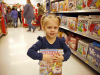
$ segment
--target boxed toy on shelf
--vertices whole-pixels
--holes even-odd
[[[55,3],[52,3],[52,12],[55,12]]]
[[[83,6],[83,10],[87,10],[87,0],[83,0],[83,4],[82,2]]]
[[[89,30],[91,35],[99,36],[100,38],[100,18],[96,19],[90,19],[89,24]]]
[[[82,10],[83,8],[83,0],[76,0],[76,10]]]
[[[60,7],[60,11],[63,11],[63,1],[60,1],[59,3]]]
[[[68,0],[64,1],[63,2],[63,11],[67,11],[68,9]]]
[[[72,30],[77,31],[77,26],[78,18],[76,17],[67,17],[67,28],[68,28]]]
[[[38,75],[62,75],[62,62],[55,62],[52,58],[49,62],[45,61],[41,60],[43,61],[40,61],[40,74]],[[53,59],[55,56],[56,55],[63,54],[63,50],[61,49],[42,49],[41,48],[40,53],[45,54],[50,54],[48,55],[52,56]]]
[[[89,22],[88,16],[84,16],[80,15],[78,17],[78,22],[77,29],[78,33],[87,34],[90,32],[88,30]]]
[[[82,56],[86,58],[87,56],[88,49],[89,47],[89,43],[92,43],[90,41],[85,39],[86,40],[80,40],[78,41],[77,52],[82,55]]]
[[[76,0],[68,0],[68,9],[69,11],[73,11],[76,10]]]
[[[67,16],[62,16],[61,26],[67,27]]]
[[[89,46],[88,55],[87,54],[87,59],[97,67],[100,69],[100,47],[95,46],[91,43]]]
[[[55,2],[55,12],[58,11],[58,2]]]
[[[87,3],[87,9],[90,10],[100,10],[100,0],[88,0]]]
[[[100,15],[89,15],[89,19],[93,19],[100,18]]]

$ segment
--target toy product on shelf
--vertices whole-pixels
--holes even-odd
[[[88,34],[88,30],[89,22],[88,16],[83,16],[83,19],[82,16],[78,16],[78,20],[77,31],[80,33],[84,34]]]
[[[78,18],[76,17],[67,17],[67,28],[71,29],[72,30],[77,31],[77,22]]]
[[[55,12],[58,11],[58,2],[55,2]]]
[[[60,11],[63,11],[63,1],[60,1]]]
[[[90,10],[100,10],[100,0],[88,0],[87,3],[87,9]]]
[[[83,1],[82,3],[83,0],[76,0],[76,9],[78,10],[82,10],[83,8],[83,3],[82,5]]]
[[[60,2],[58,2],[58,11],[60,11]]]
[[[63,1],[63,11],[67,11],[68,9],[68,4],[67,0],[65,1]]]
[[[70,45],[69,45],[71,49],[76,50],[78,41],[76,38],[72,37],[70,39]]]
[[[96,67],[100,68],[100,47],[95,46],[91,43],[90,42],[88,53],[87,59],[95,65]]]
[[[86,40],[79,40],[78,43],[77,52],[82,55],[82,56],[86,58],[87,56],[87,54],[89,46],[90,41]]]
[[[96,19],[91,19],[89,23],[90,27],[89,25],[89,30],[91,34],[92,35],[99,36],[100,38],[100,18]]]
[[[76,0],[68,0],[68,9],[69,11],[73,11],[76,10]]]
[[[40,61],[40,75],[62,75],[62,62],[55,62],[53,59],[51,60],[49,62],[45,61],[41,60],[43,61]],[[42,49],[41,48],[40,53],[45,54],[50,54],[48,55],[52,56],[52,58],[56,57],[54,56],[56,55],[63,54],[63,50],[61,49]]]
[[[95,18],[100,18],[100,15],[89,15],[90,20],[91,19],[95,19],[93,18],[97,19]]]
[[[55,12],[55,3],[52,3],[52,12]]]
[[[87,10],[87,0],[83,0],[83,4],[82,2],[83,6],[83,10]]]
[[[62,16],[62,19],[61,26],[63,26],[67,27],[67,16]]]

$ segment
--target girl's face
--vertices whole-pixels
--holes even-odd
[[[59,26],[57,21],[53,19],[50,19],[44,26],[43,28],[46,33],[46,36],[50,38],[52,38],[56,37],[56,36],[58,32]]]

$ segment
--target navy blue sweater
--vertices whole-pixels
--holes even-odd
[[[40,40],[36,42],[33,46],[28,49],[27,55],[33,59],[36,60],[42,60],[43,56],[43,54],[41,53],[36,52],[41,49],[63,49],[64,55],[63,53],[64,59],[64,61],[67,61],[69,58],[71,54],[70,48],[65,44],[65,39],[63,38],[59,38],[57,37],[55,42],[53,44],[49,44],[49,43],[46,38],[47,37],[40,37],[40,36],[36,39]]]

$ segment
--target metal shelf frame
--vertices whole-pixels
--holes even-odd
[[[99,73],[100,73],[100,69],[98,68],[89,61],[84,57],[76,51],[75,51],[71,49],[71,51],[72,53],[83,61],[95,70]]]
[[[97,41],[100,42],[100,37],[99,36],[95,36],[90,34],[89,33],[84,35],[84,34],[78,32],[67,28],[63,26],[60,26],[60,28],[67,30],[74,33],[78,34],[82,36],[87,37],[89,38]]]

